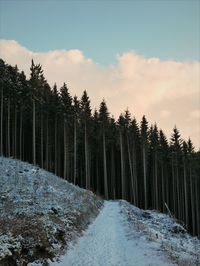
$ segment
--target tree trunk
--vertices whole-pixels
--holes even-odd
[[[124,159],[123,150],[123,146],[122,133],[120,129],[120,147],[121,163],[121,178],[122,194],[122,199],[125,199],[125,187],[124,172]]]
[[[64,179],[66,179],[66,175],[67,167],[66,162],[67,164],[66,160],[67,162],[67,146],[66,141],[67,143],[66,130],[66,123],[64,119]]]
[[[187,181],[186,168],[186,164],[184,160],[184,170],[183,168],[184,172],[184,192],[185,208],[185,216],[186,228],[188,229],[189,222],[188,221],[188,217],[189,219],[188,214],[188,196],[187,192],[188,194],[187,189]]]
[[[55,118],[55,123],[54,132],[55,136],[53,137],[55,137],[54,142],[55,142],[54,153],[54,172],[56,176],[57,174],[57,159],[58,161],[57,154],[57,114]]]
[[[14,134],[14,150],[13,155],[14,153],[15,158],[17,158],[17,108],[15,105],[15,119]]]
[[[174,166],[173,157],[172,160],[172,184],[173,198],[172,196],[171,201],[173,208],[173,213],[176,214],[176,196],[175,183],[175,179]]]
[[[36,123],[35,118],[35,100],[33,100],[33,164],[36,165],[36,144],[35,129],[36,124],[35,121]]]
[[[46,162],[45,167],[48,172],[49,166],[49,130],[48,119],[48,115],[47,113],[46,122],[46,149],[45,160]]]
[[[112,194],[112,198],[115,199],[116,197],[116,191],[115,176],[115,168],[116,170],[115,166],[114,151],[113,147],[112,146],[111,157],[111,184]]]
[[[107,165],[106,152],[105,137],[105,130],[103,125],[103,153],[104,169],[104,190],[105,198],[108,199],[108,191],[107,176]]]
[[[131,198],[133,198],[133,202],[135,206],[136,203],[136,197],[135,193],[134,184],[133,172],[131,160],[130,148],[128,136],[128,133],[126,134],[127,140],[128,155],[129,163],[130,170],[131,180]]]
[[[76,164],[77,162],[77,122],[75,117],[74,122],[74,184],[76,184],[77,168]]]
[[[155,182],[155,199],[156,207],[157,211],[159,207],[159,200],[158,185],[158,175],[157,171],[158,173],[157,168],[157,153],[155,150],[154,162],[154,166]]]
[[[86,121],[85,123],[85,166],[86,182],[86,189],[89,189],[90,187],[89,181],[88,170],[88,154],[87,139],[87,130]]]
[[[40,154],[41,158],[41,167],[44,168],[44,146],[43,148],[44,144],[44,138],[43,134],[44,136],[43,130],[44,132],[43,127],[43,112],[41,109],[41,127],[40,125],[41,131],[41,146],[40,148],[41,152],[41,156]]]
[[[164,175],[164,171],[163,160],[161,163],[161,175],[162,189],[162,205],[161,203],[162,207],[163,212],[164,211],[165,205],[165,182]],[[168,202],[167,203],[168,205]]]
[[[135,204],[137,206],[139,206],[138,191],[138,184],[137,169],[137,157],[136,153],[135,140],[133,143],[132,163],[133,175],[134,185],[135,201],[136,201]]]
[[[7,148],[8,152],[8,157],[10,157],[10,96],[8,99],[8,114],[7,129],[7,140],[8,150]]]
[[[190,198],[191,206],[192,222],[192,232],[194,236],[195,233],[195,214],[194,199],[194,193],[193,184],[192,173],[191,164],[190,166],[190,180],[189,178],[190,182],[190,190],[191,200]]]
[[[21,161],[22,159],[22,136],[23,124],[23,120],[22,105],[20,108],[20,125],[19,140],[19,144],[20,152],[19,157]]]
[[[3,155],[3,85],[1,88],[1,127],[0,125],[1,131],[1,148],[0,151],[2,157]]]
[[[143,143],[143,151],[142,149],[143,155],[143,166],[144,182],[144,206],[146,210],[148,207],[147,192],[147,183],[146,168],[146,157],[145,146]]]

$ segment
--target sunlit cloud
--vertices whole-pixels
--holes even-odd
[[[92,106],[98,108],[101,100],[105,97],[110,113],[116,117],[128,107],[131,113],[140,121],[143,114],[147,116],[149,123],[157,123],[169,136],[175,123],[181,133],[182,137],[186,139],[190,136],[194,142],[196,147],[200,148],[200,125],[199,121],[200,117],[200,63],[195,61],[189,62],[178,62],[170,60],[162,61],[158,58],[147,58],[132,51],[126,52],[117,56],[117,64],[104,67],[97,64],[91,59],[86,57],[82,51],[76,49],[72,50],[57,50],[45,52],[33,52],[22,46],[17,42],[13,40],[0,40],[0,57],[8,63],[13,65],[17,64],[19,69],[24,71],[29,78],[31,59],[34,59],[35,63],[40,63],[44,70],[45,77],[52,86],[56,82],[59,87],[66,81],[72,95],[76,95],[81,96],[83,90],[87,90],[92,102]]]

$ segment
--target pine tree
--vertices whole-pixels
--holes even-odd
[[[151,189],[152,195],[152,204],[153,208],[158,209],[160,205],[160,198],[159,191],[158,186],[159,188],[158,179],[158,151],[159,139],[157,126],[156,123],[153,127],[152,125],[149,132],[150,150],[150,154],[151,158],[150,165],[152,169],[152,177],[151,175],[152,185]]]
[[[1,96],[1,113],[0,118],[1,123],[0,127],[1,131],[0,138],[0,155],[3,156],[3,121],[4,111],[3,113],[4,109],[4,87],[5,81],[2,79],[5,79],[6,75],[6,69],[4,61],[1,58],[0,61],[0,80]]]
[[[32,96],[32,113],[33,115],[32,119],[33,123],[32,128],[32,136],[33,144],[32,148],[33,160],[32,158],[33,164],[36,164],[36,118],[37,106],[40,101],[41,91],[41,89],[45,81],[43,74],[42,66],[39,64],[35,65],[33,59],[32,61],[30,70],[31,72],[31,76],[29,82],[31,90]]]
[[[71,95],[70,95],[66,84],[64,82],[64,84],[60,89],[61,100],[63,116],[63,127],[64,145],[64,159],[63,157],[64,163],[64,168],[63,172],[64,178],[65,179],[68,177],[69,180],[69,128],[71,121],[72,115],[73,117],[72,108],[72,99]]]
[[[133,199],[135,200],[134,204],[138,206],[141,206],[139,200],[139,195],[138,197],[139,190],[139,186],[138,188],[139,182],[138,183],[139,173],[139,169],[140,151],[140,134],[139,127],[137,123],[136,118],[132,118],[134,119],[131,121],[130,131],[131,135],[132,151],[132,167],[133,171],[134,187],[134,195],[135,195]]]
[[[124,150],[124,140],[123,135],[124,137],[125,120],[124,116],[122,114],[119,116],[118,123],[119,132],[120,144],[120,151],[121,167],[121,195],[122,199],[124,199],[126,198],[125,183],[125,167]]]
[[[171,153],[171,159],[172,175],[172,179],[173,197],[173,209],[175,213],[175,214],[179,219],[181,218],[180,209],[180,190],[179,163],[181,151],[181,145],[182,141],[180,137],[180,134],[178,130],[175,125],[173,132],[171,136],[171,141],[170,145]]]
[[[136,204],[136,200],[135,187],[133,173],[133,167],[131,155],[130,140],[130,131],[131,119],[131,115],[128,109],[125,112],[124,118],[125,120],[125,132],[126,144],[128,156],[128,160],[130,176],[130,182],[131,186],[130,187],[130,196],[132,203],[133,201],[135,205]],[[129,175],[125,178],[128,180]]]
[[[144,208],[147,209],[148,207],[148,191],[147,174],[147,165],[148,147],[148,123],[145,116],[142,117],[140,132],[141,136],[141,145],[142,153],[143,171],[143,176],[144,198]]]
[[[104,181],[104,194],[106,199],[108,199],[108,186],[107,169],[107,164],[106,147],[106,129],[108,126],[109,115],[107,106],[104,100],[103,100],[100,105],[99,112],[99,120],[102,128],[102,132],[103,148],[103,157]]]
[[[77,125],[79,124],[80,108],[80,103],[76,95],[73,99],[73,112],[74,128],[74,181],[73,179],[74,184],[76,184],[77,174]]]
[[[169,189],[170,183],[169,184],[168,169],[169,150],[169,147],[167,139],[163,131],[161,129],[159,132],[159,157],[160,165],[161,181],[162,199],[162,204],[161,204],[163,212],[165,208],[165,204],[169,205],[169,200],[170,196],[169,193],[170,193]]]
[[[82,96],[80,106],[81,104],[81,115],[84,128],[84,140],[85,158],[85,173],[86,189],[90,189],[90,178],[89,159],[89,153],[88,136],[88,129],[91,118],[91,112],[90,101],[86,91],[84,91]]]

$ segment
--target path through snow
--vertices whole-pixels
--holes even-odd
[[[173,265],[159,249],[159,245],[157,243],[147,240],[136,232],[132,234],[129,233],[127,222],[120,210],[120,206],[119,202],[109,201],[105,202],[104,207],[96,219],[89,227],[83,236],[78,241],[75,245],[68,250],[66,255],[61,257],[59,262],[51,262],[50,266],[148,266],[165,266]]]

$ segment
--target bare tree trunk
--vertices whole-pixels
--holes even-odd
[[[121,178],[122,194],[122,199],[125,199],[125,187],[124,172],[124,162],[123,147],[122,133],[120,130],[120,146],[121,162]]]
[[[67,164],[67,146],[66,141],[67,143],[66,130],[66,123],[64,119],[64,179],[66,179],[66,175],[67,167],[66,162]]]
[[[195,195],[196,209],[195,207],[196,211],[195,209],[196,217],[196,234],[199,235],[200,235],[200,214],[199,216],[200,208],[200,203],[198,199],[199,192],[198,187],[199,189],[198,183],[197,176],[195,179]]]
[[[135,143],[133,143],[132,161],[133,177],[134,181],[134,185],[135,201],[136,201],[135,204],[137,206],[139,206],[138,191],[138,184],[137,169],[137,161],[136,152]]]
[[[187,229],[189,224],[188,220],[189,216],[188,218],[188,201],[187,182],[186,168],[185,161],[184,163],[184,191],[185,207],[185,215],[186,227]]]
[[[33,164],[36,165],[36,144],[35,129],[35,124],[36,126],[35,119],[35,100],[33,100]]]
[[[77,162],[77,122],[75,117],[74,122],[74,184],[76,184],[77,168],[76,164]]]
[[[173,207],[173,212],[176,216],[176,196],[175,183],[175,179],[174,166],[173,157],[172,160],[172,184],[173,198],[172,196],[171,200]]]
[[[111,157],[111,182],[112,196],[114,200],[116,197],[116,191],[115,176],[115,167],[114,152],[113,148],[112,146]]]
[[[154,162],[154,166],[155,180],[155,194],[156,198],[155,196],[156,202],[156,208],[158,211],[159,205],[159,200],[158,185],[158,175],[157,171],[158,173],[157,168],[157,154],[155,151]]]
[[[45,167],[47,171],[49,168],[49,134],[48,119],[48,115],[47,113],[46,122],[46,153],[45,158],[46,162]]]
[[[106,152],[105,137],[105,130],[103,125],[103,156],[104,160],[103,158],[104,164],[104,190],[105,198],[108,199],[108,192],[107,177],[107,165]]]
[[[60,145],[61,147],[60,143],[59,132],[58,130],[58,136],[57,140],[58,152],[57,167],[57,175],[60,176],[61,176],[61,149]]]
[[[194,200],[194,191],[193,186],[192,173],[191,164],[190,167],[190,190],[191,200],[190,198],[191,203],[191,207],[192,221],[192,233],[195,234],[195,215]]]
[[[146,156],[145,147],[143,143],[143,152],[142,150],[143,154],[143,166],[144,182],[144,204],[146,210],[148,207],[147,191],[147,183],[146,168]]]
[[[44,132],[43,127],[43,112],[41,109],[41,127],[40,125],[41,129],[41,142],[40,146],[41,146],[40,148],[41,152],[41,156],[40,154],[41,158],[41,167],[44,168],[44,138],[43,134],[44,136],[43,130]]]
[[[14,134],[14,150],[13,155],[14,153],[15,158],[17,158],[17,108],[15,105],[15,119]]]
[[[179,220],[181,219],[181,213],[180,198],[180,189],[179,178],[178,163],[177,156],[176,158],[176,183],[177,199],[177,212]]]
[[[56,176],[57,174],[57,159],[58,161],[57,154],[57,116],[56,114],[55,121],[55,125],[54,129],[55,135],[55,140],[54,138],[55,145],[54,150],[55,148],[54,153],[54,165],[55,163],[54,172]]]
[[[87,132],[86,121],[85,123],[85,167],[86,181],[86,189],[89,189],[90,187],[89,181],[88,170],[88,154],[87,139]]]
[[[1,156],[3,156],[3,85],[1,88],[1,127],[0,125],[1,131],[1,146],[0,153],[1,151]]]
[[[162,209],[164,212],[165,200],[165,184],[164,181],[165,183],[164,176],[164,171],[163,166],[164,168],[163,163],[162,161],[161,164],[161,175],[162,189]],[[168,205],[168,202],[167,203]]]
[[[95,153],[95,171],[96,181],[96,185],[95,190],[97,195],[101,194],[100,193],[100,189],[99,178],[99,167],[98,163],[99,163],[98,157],[98,153],[96,151]]]
[[[8,141],[7,139],[8,147],[8,157],[10,157],[10,96],[8,99],[8,114],[7,129],[7,135]]]
[[[133,172],[131,160],[130,147],[129,143],[128,134],[126,134],[127,140],[128,155],[129,161],[130,172],[131,178],[131,197],[133,197],[133,202],[135,206],[136,203],[136,197],[135,193],[134,184]]]
[[[19,136],[20,134],[19,139],[20,152],[19,157],[21,161],[22,159],[22,136],[23,124],[23,120],[22,105],[20,108],[20,129]]]

